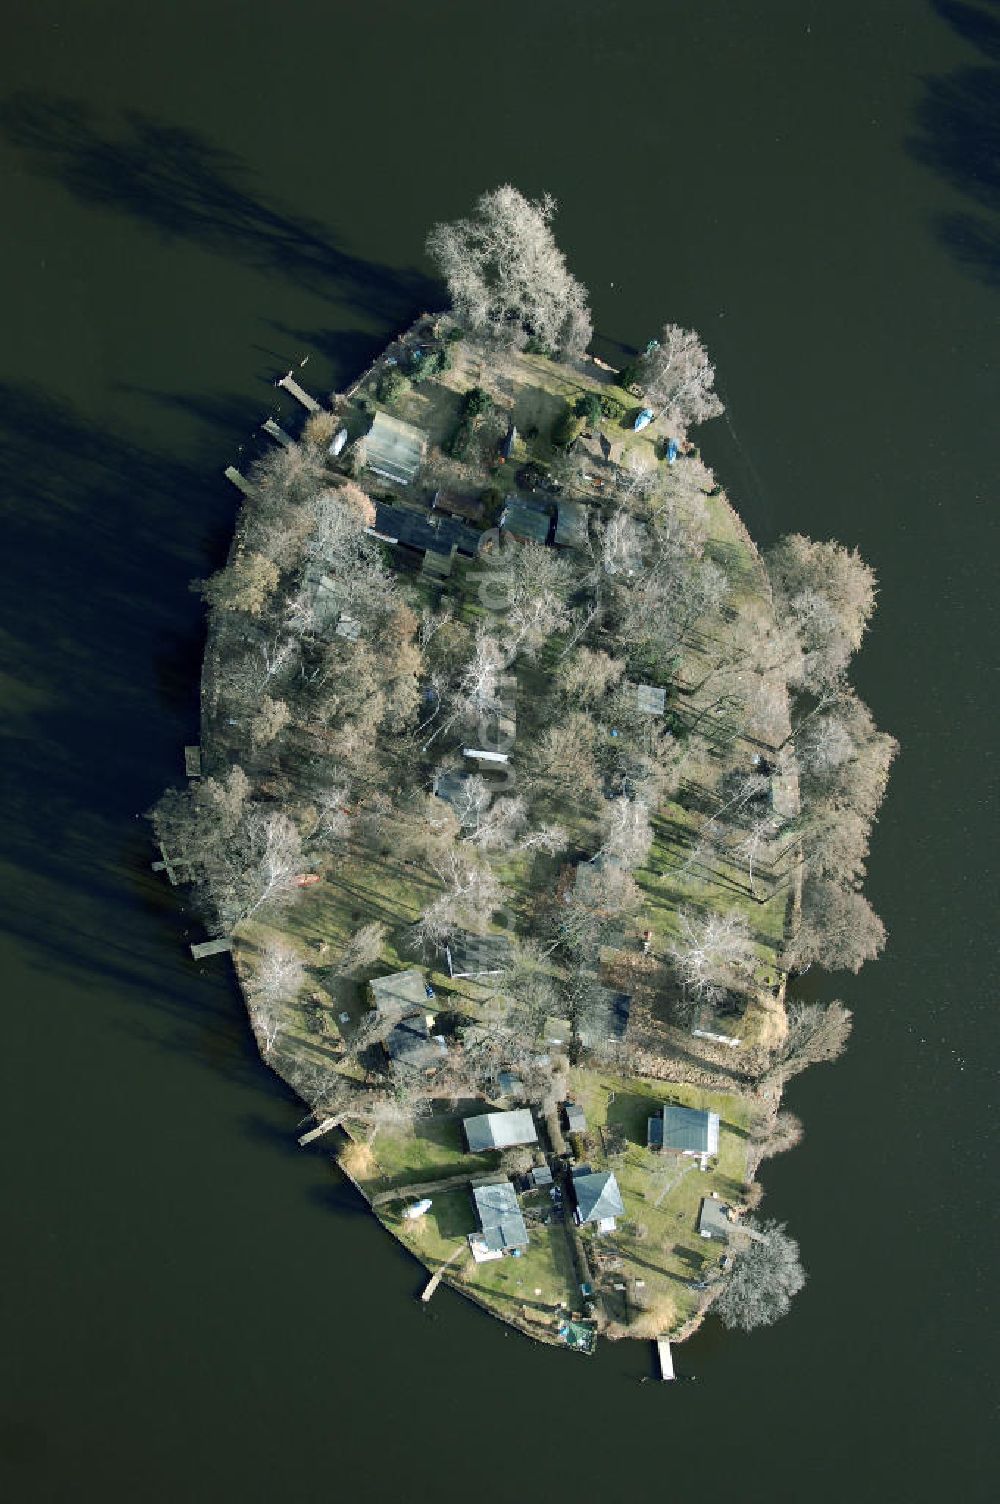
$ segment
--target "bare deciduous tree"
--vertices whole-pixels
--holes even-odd
[[[806,689],[817,690],[838,680],[860,643],[875,606],[876,585],[874,573],[858,554],[835,542],[816,542],[796,533],[779,540],[766,559],[779,618],[793,626],[802,647],[799,681]]]
[[[881,953],[886,937],[884,925],[862,893],[826,879],[807,878],[804,888],[801,923],[790,947],[790,959],[795,966],[801,967],[814,962],[829,970],[846,969],[856,973],[865,962]]]
[[[785,1079],[800,1072],[812,1064],[835,1061],[844,1053],[852,1028],[852,1014],[839,1000],[827,1005],[793,1002],[787,1006],[787,1033],[776,1052],[767,1078],[772,1080]]]
[[[746,1237],[735,1253],[732,1268],[713,1307],[725,1326],[749,1331],[775,1322],[789,1311],[792,1297],[801,1290],[805,1282],[797,1242],[786,1233],[784,1224],[769,1220],[758,1224],[753,1218],[746,1218],[743,1227],[758,1235],[752,1238]]]
[[[259,953],[255,965],[246,982],[246,989],[252,1008],[257,1005],[280,1006],[295,998],[305,982],[306,971],[302,956],[296,948],[281,937],[268,940]]]
[[[337,975],[347,976],[356,975],[375,963],[380,959],[388,929],[387,925],[380,921],[373,921],[363,926],[351,936],[336,964]]]
[[[749,963],[753,954],[753,948],[745,918],[734,912],[721,913],[709,911],[701,915],[690,909],[680,909],[677,915],[677,936],[669,950],[679,979],[686,990],[696,998],[712,1002],[719,1001],[737,981],[740,973]]]
[[[548,195],[537,201],[527,199],[509,184],[480,196],[469,218],[436,225],[428,237],[427,250],[446,279],[457,319],[473,333],[519,349],[531,338],[546,348],[570,357],[584,352],[592,331],[585,290],[570,274],[550,228],[556,202]]]
[[[212,609],[241,612],[256,618],[262,615],[277,586],[280,573],[276,565],[261,552],[237,552],[232,561],[206,580],[195,583],[194,587]]]
[[[722,413],[723,405],[714,390],[715,370],[696,332],[667,322],[658,341],[638,361],[638,379],[649,401],[680,436],[692,425],[701,423]]]

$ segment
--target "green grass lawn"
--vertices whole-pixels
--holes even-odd
[[[701,1199],[716,1191],[727,1204],[739,1199],[745,1185],[750,1101],[736,1095],[705,1091],[697,1087],[632,1078],[627,1080],[580,1067],[571,1073],[571,1090],[588,1117],[588,1158],[593,1167],[614,1171],[627,1212],[614,1235],[585,1234],[596,1257],[609,1265],[600,1285],[612,1318],[627,1325],[635,1311],[625,1302],[642,1280],[640,1300],[665,1313],[664,1331],[677,1329],[697,1308],[701,1293],[690,1286],[716,1267],[722,1245],[701,1238],[696,1228]],[[647,1121],[667,1100],[720,1113],[720,1155],[703,1174],[694,1160],[646,1149]],[[601,1136],[602,1127],[623,1131],[627,1146],[624,1153],[607,1158]],[[627,1285],[624,1293],[615,1288],[618,1283]]]

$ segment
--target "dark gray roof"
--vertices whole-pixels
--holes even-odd
[[[651,1149],[658,1150],[663,1148],[663,1114],[659,1112],[647,1119],[647,1146]]]
[[[583,1108],[577,1104],[565,1102],[565,1111],[569,1132],[582,1132],[586,1130],[586,1116]]]
[[[554,540],[557,545],[568,547],[583,547],[588,541],[588,515],[586,506],[579,502],[567,499],[559,499],[557,511],[557,523]]]
[[[729,1207],[714,1197],[705,1197],[701,1203],[698,1225],[698,1230],[701,1235],[727,1241],[730,1233]]]
[[[624,1205],[616,1178],[611,1171],[599,1172],[589,1170],[575,1173],[572,1178],[580,1223],[597,1222],[605,1218],[624,1216]]]
[[[496,1252],[511,1248],[527,1246],[529,1239],[527,1229],[518,1205],[516,1194],[510,1182],[506,1180],[497,1183],[473,1187],[473,1194],[483,1234],[483,1242],[489,1250]]]
[[[470,1152],[475,1153],[491,1150],[499,1150],[519,1145],[537,1142],[537,1133],[530,1109],[520,1109],[512,1111],[491,1113],[465,1118],[463,1125]]]
[[[450,974],[453,978],[472,977],[495,974],[503,970],[509,963],[512,949],[509,936],[501,934],[478,935],[463,931],[455,937],[446,949],[446,958]]]
[[[512,494],[506,500],[500,520],[501,526],[514,536],[543,544],[547,542],[550,528],[550,518],[548,508],[536,502]]]
[[[430,1036],[426,1013],[422,1010],[409,1015],[393,1028],[387,1036],[384,1043],[385,1050],[392,1060],[399,1064],[418,1070],[423,1070],[440,1064],[446,1052],[444,1040]]]
[[[667,1149],[703,1154],[717,1154],[719,1145],[719,1115],[707,1110],[693,1109],[674,1104],[666,1104],[663,1109],[663,1147]]]
[[[626,1037],[631,1005],[631,996],[602,986],[588,1002],[584,1018],[579,1028],[580,1042],[587,1048],[592,1048],[603,1041],[612,1040],[621,1041]]]
[[[548,1165],[534,1167],[531,1172],[531,1176],[533,1183],[537,1186],[551,1185],[553,1182],[553,1174]]]

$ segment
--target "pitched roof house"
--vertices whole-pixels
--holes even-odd
[[[496,1112],[463,1118],[463,1127],[469,1151],[475,1153],[508,1148],[537,1142],[537,1132],[530,1110],[525,1108],[506,1112]]]
[[[499,1257],[506,1253],[526,1247],[529,1241],[528,1231],[519,1207],[514,1189],[509,1180],[473,1187],[473,1197],[482,1232],[469,1234],[470,1247],[477,1262]]]
[[[366,467],[387,479],[403,485],[409,484],[417,475],[426,450],[427,438],[423,431],[381,410],[376,414],[365,440]]]
[[[648,1120],[648,1146],[684,1154],[713,1156],[719,1153],[720,1118],[717,1113],[705,1110],[688,1108],[677,1104],[665,1104],[661,1112]]]
[[[576,1205],[575,1217],[578,1224],[595,1224],[601,1232],[614,1231],[616,1218],[624,1215],[625,1208],[615,1175],[611,1171],[596,1172],[587,1168],[582,1168],[572,1174],[572,1182]]]

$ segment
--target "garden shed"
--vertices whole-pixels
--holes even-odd
[[[385,412],[377,412],[365,440],[366,465],[369,469],[389,480],[402,485],[411,484],[418,472],[426,451],[427,437],[423,431]]]

